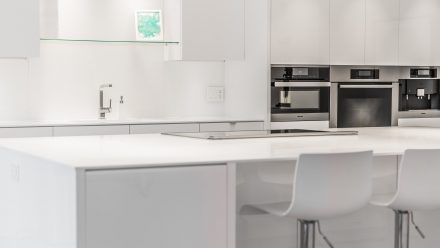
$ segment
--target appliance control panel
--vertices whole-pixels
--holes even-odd
[[[351,69],[351,79],[379,79],[380,75],[380,73],[379,69]]]

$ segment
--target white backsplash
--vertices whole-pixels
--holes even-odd
[[[159,45],[138,45],[79,43],[42,42],[41,51],[41,58],[30,60],[31,96],[33,102],[32,118],[41,119],[91,119],[97,117],[99,100],[98,96],[99,84],[110,83],[114,86],[110,89],[116,111],[119,103],[119,96],[124,95],[127,113],[123,114],[129,117],[155,117],[172,116],[184,114],[205,115],[210,113],[221,114],[224,109],[223,104],[205,104],[204,88],[211,82],[224,84],[224,63],[178,62],[163,62],[163,47]]]

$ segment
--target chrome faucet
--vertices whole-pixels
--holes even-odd
[[[112,99],[110,98],[109,102],[109,106],[107,107],[104,106],[104,89],[107,88],[111,88],[112,86],[112,84],[104,84],[100,86],[99,94],[100,104],[99,111],[99,115],[100,119],[104,119],[106,118],[106,114],[111,112],[112,110]]]

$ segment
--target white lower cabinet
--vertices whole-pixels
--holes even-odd
[[[201,123],[200,126],[200,132],[211,132],[232,131],[252,131],[263,130],[264,128],[264,123],[262,122],[234,122],[230,123],[228,122],[226,123]]]
[[[126,248],[143,248],[147,247],[156,248],[228,248],[228,235],[227,224],[228,220],[227,193],[227,172],[226,165],[184,167],[96,171],[86,172],[85,177],[86,188],[85,203],[85,211],[79,215],[85,218],[85,229],[82,234],[85,239],[84,245],[79,248]]]
[[[185,123],[163,124],[146,124],[124,125],[101,125],[79,126],[60,126],[38,127],[22,127],[0,128],[0,138],[40,137],[48,137],[53,136],[57,137],[62,136],[82,136],[105,135],[117,135],[140,134],[149,134],[171,132],[191,132],[189,133],[200,132],[229,131],[247,131],[264,130],[264,122],[260,121],[251,121],[249,122],[232,122],[210,123]]]
[[[199,124],[195,123],[190,123],[188,124],[165,124],[143,125],[130,125],[130,134],[146,134],[154,133],[175,132],[199,132]]]
[[[13,127],[15,128],[0,128],[0,138],[12,138],[33,137],[45,137],[52,136],[53,128],[51,127],[21,127],[17,128]]]
[[[107,126],[66,126],[54,127],[54,130],[53,135],[56,136],[77,136],[100,135],[120,135],[129,134],[129,126],[127,125],[111,125]]]

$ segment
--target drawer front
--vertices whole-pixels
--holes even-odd
[[[129,126],[127,125],[113,125],[109,126],[84,126],[54,127],[54,136],[81,136],[102,135],[120,135],[129,134]]]
[[[263,130],[264,128],[264,123],[262,122],[238,122],[234,124],[232,124],[234,132],[235,131],[254,131]]]
[[[175,132],[199,132],[199,124],[193,123],[189,123],[191,124],[171,124],[149,125],[131,125],[130,128],[130,134],[147,134],[154,133]]]
[[[233,128],[231,123],[203,123],[201,124],[200,125],[200,132],[222,132],[233,131]]]
[[[262,122],[224,122],[222,123],[204,123],[200,124],[200,132],[218,132],[237,131],[248,131],[263,130],[264,128],[264,123]]]
[[[53,135],[53,128],[51,127],[32,127],[26,128],[28,127],[24,128],[0,128],[0,138],[12,138],[33,137],[49,137]]]
[[[86,240],[85,245],[79,248],[120,248],[125,247],[178,248],[227,248],[227,229],[228,219],[227,196],[227,176],[226,165],[212,166],[178,167],[173,168],[141,169],[86,172],[85,215],[85,225],[84,236]]]

